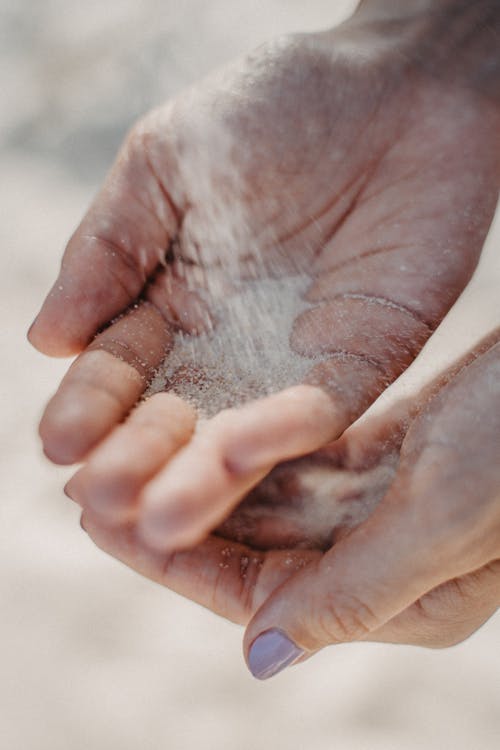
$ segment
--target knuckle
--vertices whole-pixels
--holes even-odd
[[[432,649],[442,649],[451,647],[461,642],[472,632],[472,628],[468,627],[464,619],[455,616],[450,612],[446,613],[441,609],[441,605],[435,600],[429,600],[429,594],[414,603],[411,608],[401,615],[395,625],[395,642],[404,643]]]
[[[470,635],[493,613],[495,606],[490,590],[485,589],[484,573],[486,568],[463,577],[452,579],[431,591],[416,601],[409,612],[411,628],[413,635],[412,642],[431,648],[445,648],[453,646],[463,641]]]
[[[462,626],[461,628],[453,627],[442,628],[439,630],[431,629],[427,636],[422,637],[420,632],[415,640],[415,645],[423,646],[430,649],[439,650],[450,648],[457,645],[467,639],[471,635],[471,631]]]
[[[373,609],[359,598],[351,593],[332,591],[320,597],[315,603],[316,612],[311,613],[320,639],[325,645],[330,644],[358,640],[366,636],[377,627],[379,621]]]
[[[421,645],[429,648],[443,650],[441,649],[451,648],[465,641],[480,625],[469,620],[454,620],[438,623],[434,622],[429,624],[427,637],[422,638],[420,632],[416,640],[416,645]]]

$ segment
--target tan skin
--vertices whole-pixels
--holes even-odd
[[[295,36],[267,46],[148,116],[131,132],[106,183],[68,245],[60,275],[29,334],[33,344],[50,355],[80,353],[45,412],[40,429],[48,457],[61,464],[91,459],[68,490],[83,504],[92,523],[99,522],[103,535],[112,523],[118,544],[121,523],[132,529],[145,557],[196,544],[227,517],[231,510],[280,463],[312,452],[336,439],[411,362],[465,286],[477,262],[494,211],[500,177],[500,161],[496,141],[500,119],[498,105],[487,86],[476,90],[455,70],[438,80],[418,61],[418,32],[388,33],[361,14],[332,32]],[[214,312],[218,295],[232,294],[238,279],[284,277],[289,273],[307,275],[310,310],[296,317],[288,346],[301,356],[324,355],[297,386],[216,416],[193,433],[197,417],[189,406],[170,394],[157,395],[134,410],[125,425],[121,424],[180,330],[193,337],[218,324]],[[260,547],[290,541],[274,538],[268,532]],[[322,533],[314,545],[329,544]]]
[[[311,539],[309,498],[304,495],[300,512],[283,497],[277,508],[284,523],[294,522],[294,545],[283,550],[283,537],[256,536],[258,546],[226,541],[218,532],[188,552],[161,553],[143,542],[133,521],[113,527],[107,526],[85,505],[97,465],[111,454],[112,438],[99,449],[72,482],[76,498],[84,503],[84,527],[100,547],[144,575],[195,600],[231,620],[248,625],[245,640],[246,650],[258,633],[273,627],[283,628],[308,656],[326,645],[354,639],[397,642],[434,647],[450,646],[466,638],[488,619],[500,604],[500,389],[500,328],[412,400],[395,404],[389,411],[353,425],[336,443],[310,457],[293,461],[298,477],[305,462],[320,464],[340,490],[330,495],[323,517],[323,534],[329,529],[334,544],[318,550],[324,538]],[[243,503],[227,522],[237,529],[250,510]],[[379,487],[373,485],[374,469],[390,465]],[[339,522],[338,507],[345,505],[352,523]],[[352,486],[355,475],[356,497],[343,495],[343,488]],[[122,454],[123,469],[132,455]],[[368,519],[362,518],[369,505]]]

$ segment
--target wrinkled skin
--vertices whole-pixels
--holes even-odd
[[[247,649],[258,633],[279,625],[309,655],[327,644],[356,639],[399,642],[434,647],[448,646],[463,640],[487,620],[500,604],[500,329],[473,352],[412,400],[396,404],[390,411],[353,426],[341,439],[319,455],[294,461],[296,482],[303,462],[321,465],[324,472],[320,486],[337,487],[324,502],[323,531],[331,530],[333,546],[323,552],[317,549],[319,537],[311,543],[308,499],[287,509],[284,495],[272,510],[293,526],[295,550],[272,547],[269,535],[264,538],[267,551],[240,543],[229,543],[217,533],[192,550],[170,554],[156,551],[142,541],[133,521],[114,528],[104,525],[86,505],[88,482],[92,474],[92,459],[76,478],[75,491],[84,506],[84,526],[99,546],[145,575],[240,623],[250,623],[245,640]],[[252,503],[251,497],[227,520],[228,528],[243,528]],[[379,469],[380,482],[374,485],[373,478]],[[272,505],[272,494],[263,500]],[[338,507],[347,507],[339,516]]]
[[[499,119],[494,101],[464,85],[434,79],[412,62],[413,47],[406,39],[380,34],[368,25],[348,23],[332,32],[287,38],[268,46],[144,118],[131,133],[109,177],[68,246],[59,277],[30,333],[31,342],[47,353],[59,355],[84,350],[69,371],[40,423],[45,452],[57,463],[81,461],[121,421],[140,396],[180,329],[194,338],[217,325],[217,300],[233,293],[240,280],[305,275],[309,280],[306,297],[311,308],[291,319],[292,333],[283,346],[311,363],[300,384],[276,395],[214,419],[209,429],[215,462],[229,466],[231,477],[219,480],[198,470],[200,456],[196,440],[190,440],[195,418],[177,404],[169,415],[170,429],[164,447],[144,470],[150,479],[186,441],[191,485],[160,472],[155,487],[139,503],[142,533],[156,547],[191,545],[223,519],[232,507],[280,461],[303,455],[335,439],[408,366],[466,284],[476,264],[495,208],[500,168],[495,142]],[[95,333],[133,302],[127,311],[92,340]],[[182,410],[185,427],[173,426]],[[181,369],[176,377],[193,377]]]
[[[497,200],[500,168],[496,139],[500,120],[496,101],[458,80],[435,79],[415,61],[414,40],[381,33],[364,23],[348,23],[333,32],[288,38],[268,46],[144,118],[130,134],[109,177],[68,246],[59,277],[29,335],[33,344],[50,355],[80,353],[47,409],[40,428],[47,455],[58,463],[89,460],[67,489],[85,508],[87,524],[98,542],[151,576],[160,560],[168,568],[167,583],[243,622],[290,571],[275,547],[298,546],[291,568],[313,561],[336,539],[335,550],[355,537],[348,530],[368,517],[392,483],[404,430],[399,420],[389,424],[388,450],[361,452],[358,464],[338,450],[348,439],[326,449],[410,363],[465,286],[478,260]],[[307,277],[309,310],[291,316],[292,333],[284,347],[311,362],[301,384],[199,423],[191,407],[171,394],[158,394],[138,406],[123,424],[180,330],[194,339],[219,325],[218,300],[235,293],[241,280],[284,277],[297,274]],[[222,585],[213,592],[213,574],[204,545],[169,562],[164,552],[196,544],[225,520],[220,532],[270,552],[238,552],[239,587],[248,598],[242,611]],[[320,524],[300,524],[303,479],[312,465],[335,462],[352,509]],[[283,506],[279,485],[297,496],[298,511],[276,530],[270,518]],[[275,465],[323,449],[323,453],[280,467],[259,486]],[[233,519],[224,519],[253,488],[257,488]],[[209,543],[219,559],[225,542],[214,536]],[[248,528],[260,503],[260,527]],[[377,493],[366,490],[372,479],[376,472]],[[304,647],[314,651],[317,642],[302,638]],[[322,495],[316,503],[324,520],[325,506]],[[193,376],[180,368],[177,379]]]

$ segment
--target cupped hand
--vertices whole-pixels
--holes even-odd
[[[368,24],[348,22],[333,32],[292,37],[267,46],[145,117],[132,131],[102,189],[68,245],[59,276],[30,332],[30,341],[52,356],[80,353],[45,412],[40,429],[47,455],[60,464],[81,461],[125,419],[167,356],[166,377],[157,387],[169,390],[156,417],[153,405],[145,406],[114,439],[136,442],[140,485],[153,478],[140,501],[129,488],[126,501],[142,514],[141,530],[156,547],[191,545],[213,527],[279,462],[312,452],[337,437],[411,362],[465,285],[477,262],[495,207],[500,169],[496,139],[499,116],[491,101],[457,82],[445,85],[414,64],[405,40],[383,35]],[[195,430],[198,415],[189,407],[187,397],[207,416],[229,406]],[[109,480],[101,496],[115,502]]]
[[[145,544],[132,520],[114,528],[104,525],[86,504],[93,474],[92,459],[75,480],[76,497],[84,504],[84,526],[99,546],[143,574],[237,622],[247,624],[245,650],[250,670],[263,679],[331,644],[355,640],[386,641],[444,648],[465,639],[490,617],[500,604],[500,328],[463,360],[426,389],[414,400],[398,404],[388,413],[359,422],[328,448],[279,468],[261,486],[258,494],[248,498],[219,531],[190,551],[164,554]],[[241,534],[256,538],[257,546],[233,540]],[[262,525],[257,529],[247,521],[261,518]],[[280,483],[279,471],[285,472],[285,484]]]

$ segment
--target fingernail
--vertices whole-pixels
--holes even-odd
[[[28,340],[33,329],[34,328],[36,321],[37,323],[38,315],[33,321],[28,330],[26,335],[27,335]]]
[[[83,513],[80,517],[80,526],[85,533],[88,533],[85,524],[83,517]]]
[[[70,486],[71,480],[67,482],[63,488],[63,491],[67,498],[68,497],[69,499],[73,499],[70,493]]]
[[[277,629],[271,629],[259,635],[251,645],[248,657],[248,664],[252,675],[258,679],[263,680],[267,679],[277,674],[289,666],[305,652],[298,646],[281,631]]]

